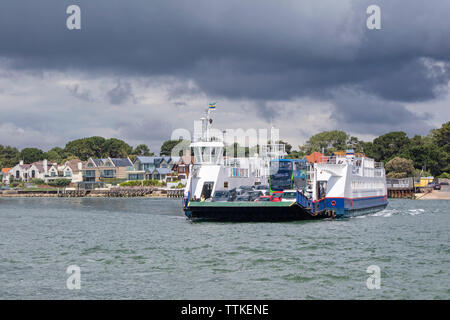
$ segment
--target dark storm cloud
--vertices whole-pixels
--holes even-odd
[[[13,0],[2,0],[0,6],[0,57],[7,58],[9,67],[16,69],[49,70],[76,71],[107,74],[117,77],[137,75],[170,79],[194,80],[196,87],[174,86],[169,93],[169,99],[177,100],[184,95],[203,92],[209,97],[250,98],[260,107],[260,114],[268,120],[271,102],[306,97],[333,102],[336,106],[334,119],[350,124],[359,124],[361,132],[376,132],[384,128],[395,128],[394,117],[420,122],[423,131],[427,117],[410,113],[402,103],[432,100],[447,91],[450,74],[450,43],[448,35],[450,28],[450,1],[428,0],[393,1],[383,0],[337,1],[333,0],[309,1],[285,0],[195,0],[185,1],[163,0],[43,0],[39,1]],[[134,98],[131,86],[128,82],[120,82],[106,93],[111,104],[122,104]],[[70,31],[66,29],[66,7],[72,4],[80,5],[82,12],[82,30]],[[367,30],[366,25],[366,8],[374,3],[381,7],[382,30]],[[374,117],[367,118],[368,105],[358,104],[365,99],[375,99],[378,108]],[[81,99],[89,99],[88,92],[72,89],[72,94]],[[347,88],[365,98],[359,99],[352,94],[345,98]]]
[[[198,82],[201,88],[212,94],[233,97],[247,96],[252,98],[275,99],[307,95],[322,95],[326,90],[344,85],[360,85],[361,89],[388,99],[411,101],[429,99],[435,97],[435,87],[449,81],[448,64],[443,75],[434,76],[424,64],[423,57],[449,61],[450,49],[447,32],[450,28],[450,23],[444,12],[450,12],[450,2],[414,0],[407,3],[391,1],[376,1],[382,8],[382,31],[369,31],[365,26],[367,6],[374,1],[233,1],[195,0],[191,1],[95,0],[75,1],[82,8],[82,31],[68,31],[65,27],[65,8],[74,1],[48,0],[44,1],[2,0],[0,22],[1,55],[12,58],[13,67],[101,69],[119,73],[128,72],[152,75],[159,74],[192,78]]]
[[[380,135],[388,132],[392,130],[399,131],[403,131],[410,135],[415,134],[426,134],[433,128],[426,122],[432,118],[430,113],[426,112],[421,114],[415,113],[409,110],[401,103],[382,100],[364,95],[359,95],[353,92],[348,92],[344,93],[340,93],[334,100],[336,104],[335,111],[330,117],[338,122],[341,126],[340,129],[348,130],[354,133],[370,133],[376,135]]]

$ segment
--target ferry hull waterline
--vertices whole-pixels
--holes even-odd
[[[246,222],[275,222],[305,220],[315,220],[329,218],[346,218],[375,213],[384,209],[388,204],[386,200],[380,199],[378,204],[368,205],[364,207],[350,208],[340,208],[328,209],[315,212],[308,208],[303,207],[296,202],[253,203],[237,202],[226,203],[210,202],[197,202],[187,205],[184,209],[186,217],[192,221]]]
[[[251,158],[223,158],[224,142],[216,137],[212,138],[209,133],[212,121],[208,109],[206,117],[202,118],[204,125],[198,139],[191,144],[195,158],[195,163],[191,168],[184,196],[184,211],[187,218],[193,221],[268,222],[352,217],[384,210],[388,204],[385,171],[382,163],[378,163],[362,154],[355,154],[352,149],[329,156],[318,154],[307,159],[284,159],[284,149],[272,140],[270,152],[255,155]],[[238,201],[234,198],[215,200],[215,194],[230,195],[237,189],[244,193],[261,184],[268,184],[270,194],[255,201]],[[267,145],[260,148],[267,151]]]

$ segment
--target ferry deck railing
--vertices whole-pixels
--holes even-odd
[[[296,200],[298,204],[308,210],[312,213],[316,213],[322,211],[326,209],[326,203],[325,198],[317,200],[313,200],[309,199],[301,192],[297,191],[297,196]]]

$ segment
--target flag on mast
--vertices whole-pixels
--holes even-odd
[[[209,109],[215,109],[216,107],[216,102],[211,103],[209,105]]]

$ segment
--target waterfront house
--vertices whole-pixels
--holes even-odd
[[[5,184],[9,184],[10,182],[10,177],[9,170],[10,172],[11,168],[2,168],[0,174],[0,182]]]
[[[46,177],[45,175],[46,181],[53,180],[59,177],[58,167],[57,164],[52,164],[48,169],[48,171]]]
[[[171,173],[172,172],[170,168],[166,168],[166,167],[164,168],[156,168],[148,174],[150,180],[153,180],[166,181],[166,179]]]
[[[135,160],[132,167],[130,167],[127,173],[128,175],[128,180],[152,180],[167,181],[167,178],[172,176],[173,172],[172,169],[175,163],[179,161],[180,157],[174,157],[164,156],[160,157],[138,156]]]
[[[75,183],[83,181],[83,163],[81,160],[77,159],[72,159],[67,161],[62,165],[58,167],[58,174],[59,176],[67,179],[71,179],[71,183]],[[86,163],[88,162],[83,162]]]
[[[40,161],[34,162],[31,164],[24,164],[23,159],[15,166],[9,170],[9,175],[14,177],[15,181],[21,180],[22,181],[30,181],[35,178],[39,179],[43,179],[45,180],[48,175],[48,170],[54,165],[50,163],[45,159]]]
[[[187,155],[179,157],[178,161],[177,161],[173,164],[172,169],[173,175],[175,175],[177,180],[180,180],[187,179],[189,175],[189,168],[190,164],[193,164],[193,157],[189,155]]]
[[[130,168],[134,165],[129,158],[111,158],[110,157],[101,159],[89,158],[82,170],[83,182],[114,182],[122,180],[126,180],[128,178],[127,173]]]
[[[9,170],[9,175],[12,176],[13,176],[14,181],[18,181],[20,180],[24,181],[28,181],[28,169],[29,169],[31,165],[29,164],[24,164],[23,160],[20,160],[20,162]]]

